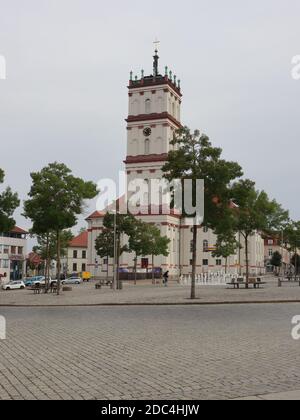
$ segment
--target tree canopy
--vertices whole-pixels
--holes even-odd
[[[0,232],[9,232],[15,225],[15,221],[13,217],[12,217],[14,212],[20,204],[17,193],[13,193],[10,187],[8,187],[0,193]],[[5,175],[3,170],[0,167],[0,184],[3,184]]]

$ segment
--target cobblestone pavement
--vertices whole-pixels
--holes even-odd
[[[16,305],[39,306],[48,305],[52,306],[59,305],[80,305],[135,304],[185,304],[192,303],[189,298],[190,296],[190,287],[180,285],[173,283],[167,288],[150,284],[140,284],[137,286],[125,284],[123,292],[115,292],[107,288],[96,290],[94,283],[73,286],[72,292],[62,293],[60,296],[49,294],[34,295],[32,291],[28,290],[20,291],[0,291],[0,306],[7,305]],[[219,286],[201,286],[197,288],[198,299],[195,303],[241,302],[248,301],[252,302],[269,301],[300,301],[300,289],[299,285],[294,283],[288,284],[284,284],[282,288],[278,288],[276,279],[271,278],[267,278],[267,283],[263,288],[258,290],[248,289],[234,290],[223,285]]]
[[[260,305],[151,307],[63,308],[0,308],[0,314],[7,318],[7,340],[0,341],[0,399],[230,399],[300,390],[300,342],[291,339],[292,317],[300,313],[300,304]]]

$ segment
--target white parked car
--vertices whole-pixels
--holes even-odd
[[[82,278],[74,277],[70,278],[69,278],[61,281],[61,284],[64,285],[76,284],[78,285],[82,283]]]
[[[2,286],[3,290],[7,290],[25,289],[25,285],[23,281],[11,281],[11,282],[6,284]]]

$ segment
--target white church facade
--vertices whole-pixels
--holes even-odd
[[[128,89],[129,93],[129,109],[127,121],[127,155],[124,161],[128,185],[132,180],[140,179],[146,182],[153,179],[161,179],[163,175],[162,168],[167,160],[169,152],[173,146],[169,144],[176,130],[181,127],[181,116],[182,94],[180,82],[166,66],[163,76],[158,72],[158,54],[156,50],[154,58],[153,75],[147,77],[142,70],[141,78],[133,78],[131,73]],[[155,214],[137,216],[142,220],[155,225],[160,229],[162,235],[170,238],[169,257],[155,257],[154,268],[160,268],[164,271],[169,270],[171,275],[175,277],[192,272],[192,228],[177,214],[163,214],[159,211]],[[88,269],[93,276],[100,277],[105,276],[107,272],[112,276],[113,270],[113,260],[102,259],[97,254],[95,248],[95,240],[103,229],[103,220],[105,213],[97,211],[87,218],[88,228]],[[212,231],[199,227],[197,245],[197,273],[205,273],[211,271],[220,271],[225,269],[225,260],[221,258],[213,258],[212,253],[216,242],[216,238]],[[260,274],[264,272],[264,242],[260,235],[256,234],[249,241],[250,272],[254,274]],[[227,262],[228,270],[234,273],[245,272],[245,256],[243,250],[229,258]],[[134,258],[132,254],[122,254],[121,259],[121,268],[132,271],[134,264]],[[152,270],[151,257],[144,256],[138,260],[138,269],[143,270],[147,267]]]

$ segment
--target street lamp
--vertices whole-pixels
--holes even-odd
[[[295,226],[294,230],[295,234],[295,281],[297,281],[298,267],[298,236],[297,234],[298,230]]]
[[[114,218],[114,251],[113,270],[113,290],[116,291],[117,289],[117,266],[116,262],[117,254],[117,210],[115,210],[114,212],[113,210]]]

